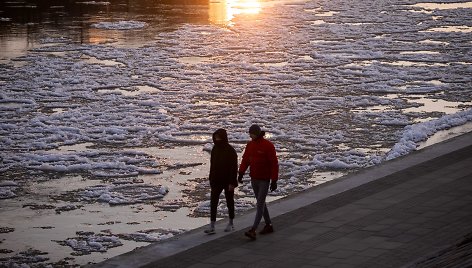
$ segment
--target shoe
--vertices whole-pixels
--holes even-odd
[[[251,240],[255,240],[256,238],[256,233],[254,229],[250,229],[249,231],[245,232],[245,236],[249,237]]]
[[[216,233],[214,228],[211,227],[205,230],[203,231],[207,234],[215,234]]]
[[[234,228],[233,224],[228,224],[224,230],[226,232],[230,232],[234,230]]]
[[[273,226],[270,224],[266,224],[264,227],[264,228],[258,233],[263,235],[266,234],[273,233],[274,231]]]

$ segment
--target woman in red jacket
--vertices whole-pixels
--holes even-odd
[[[264,138],[265,132],[257,125],[252,125],[249,129],[251,140],[246,146],[239,169],[238,181],[242,184],[242,179],[248,167],[250,167],[251,186],[252,186],[257,202],[257,209],[254,223],[251,229],[244,234],[252,239],[256,239],[256,230],[263,216],[264,217],[265,225],[260,234],[266,234],[274,232],[266,203],[266,198],[269,188],[272,191],[276,190],[277,186],[278,174],[279,166],[274,145],[269,141]]]

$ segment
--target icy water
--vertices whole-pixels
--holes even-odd
[[[207,223],[209,207],[207,175],[212,132],[221,127],[228,129],[230,139],[240,156],[248,139],[247,128],[254,123],[262,125],[277,148],[281,169],[279,189],[268,198],[274,200],[339,177],[350,172],[387,161],[459,134],[472,131],[472,1],[449,2],[320,0],[314,1],[238,1],[153,1],[149,0],[97,1],[26,1],[10,0],[0,4],[0,266],[69,267],[98,262],[147,244],[174,236]],[[255,205],[247,183],[237,189],[237,211],[241,213]],[[220,218],[226,213],[223,201]]]

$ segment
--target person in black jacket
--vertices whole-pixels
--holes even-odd
[[[227,232],[234,230],[233,220],[235,215],[234,202],[234,189],[238,186],[237,177],[238,168],[237,155],[236,151],[229,143],[227,133],[225,129],[219,129],[214,132],[212,137],[213,139],[214,145],[211,152],[210,167],[209,178],[211,190],[211,194],[210,209],[211,207],[210,218],[211,222],[209,228],[205,230],[205,233],[210,234],[215,234],[215,226],[217,210],[220,194],[224,189],[224,192],[228,208],[229,218],[229,222],[225,230]]]

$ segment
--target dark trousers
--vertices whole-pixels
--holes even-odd
[[[211,187],[211,198],[210,209],[211,207],[210,220],[212,221],[216,221],[216,217],[219,200],[219,198],[223,190],[224,190],[224,192],[228,209],[229,217],[230,219],[234,219],[235,214],[234,203],[234,191],[229,191],[229,186],[217,185]]]

